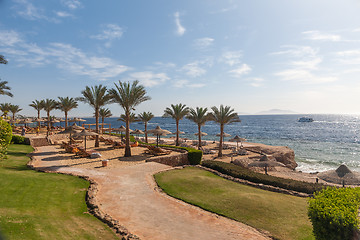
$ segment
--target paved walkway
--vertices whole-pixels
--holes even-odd
[[[56,159],[56,149],[52,146],[38,147],[38,152],[35,157],[37,161],[36,167],[54,167],[58,172],[71,173],[82,175],[86,175],[95,180],[99,186],[99,190],[97,196],[97,200],[100,205],[99,208],[116,219],[132,233],[144,240],[193,239],[204,239],[209,240],[214,239],[253,239],[255,240],[268,239],[256,230],[244,224],[213,214],[170,197],[156,190],[156,185],[151,174],[171,167],[164,165],[152,162],[112,169],[101,168],[101,169],[92,170],[81,168],[58,166]]]

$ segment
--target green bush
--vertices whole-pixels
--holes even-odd
[[[311,194],[324,188],[324,185],[299,181],[266,175],[261,173],[254,172],[250,170],[234,164],[217,161],[212,161],[208,160],[202,162],[202,165],[233,177],[250,181],[250,182],[259,183],[272,186],[304,193]]]
[[[11,143],[16,144],[26,144],[25,137],[17,135],[13,135],[12,138]]]
[[[1,119],[0,122],[0,160],[2,159],[6,159],[7,149],[11,141],[12,137],[12,129],[9,123]]]
[[[354,230],[358,228],[359,223],[358,216],[358,210],[360,206],[360,188],[341,188],[329,187],[315,194],[314,198],[309,200],[308,215],[312,223],[314,236],[318,240],[347,240],[352,238]]]

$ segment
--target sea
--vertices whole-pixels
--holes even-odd
[[[314,119],[314,122],[298,122],[298,119],[304,115],[289,114],[287,115],[240,115],[241,122],[234,123],[226,125],[224,131],[232,136],[224,140],[226,141],[237,135],[244,138],[249,142],[261,143],[276,146],[287,146],[293,149],[295,153],[295,159],[298,164],[297,170],[305,172],[319,172],[337,168],[341,164],[346,164],[351,170],[360,171],[360,115],[337,115],[315,114],[306,116]],[[175,120],[171,118],[155,117],[148,124],[148,129],[152,129],[159,125],[162,128],[175,133],[176,127]],[[180,137],[191,139],[196,139],[197,125],[187,119],[180,120],[179,129],[185,133]],[[220,140],[216,135],[220,132],[220,126],[214,122],[209,122],[202,127],[202,131],[209,135],[203,137],[204,140]],[[112,128],[116,128],[126,124],[114,118],[107,118],[104,123],[110,123]],[[144,124],[140,122],[135,122],[130,125],[131,129],[137,129],[144,130]],[[87,123],[95,123],[95,118],[84,118]]]

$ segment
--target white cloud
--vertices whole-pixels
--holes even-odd
[[[194,40],[194,46],[199,49],[205,49],[209,47],[213,44],[214,40],[213,38],[205,37],[206,38],[201,38]]]
[[[180,18],[180,14],[179,12],[175,12],[174,14],[176,27],[176,34],[180,36],[181,36],[185,33],[186,29],[181,25]]]
[[[20,38],[18,34],[14,31],[0,31],[0,48],[1,52],[14,59],[13,61],[18,63],[21,66],[43,66],[49,64],[55,64],[58,68],[63,69],[76,75],[81,75],[88,76],[94,79],[101,80],[105,80],[116,77],[126,71],[130,70],[130,68],[126,66],[118,64],[112,59],[104,57],[95,57],[85,53],[81,50],[72,46],[73,45],[62,43],[52,43],[45,47],[41,47],[35,44],[31,44]],[[1,41],[4,39],[12,39],[10,46],[9,41]],[[12,34],[2,34],[3,32],[8,33]]]
[[[286,55],[290,57],[313,57],[317,56],[318,52],[318,49],[314,49],[313,47],[307,46],[286,45],[285,45],[280,47],[282,48],[286,48],[287,50],[275,52],[271,53],[271,55]]]
[[[14,8],[16,10],[17,14],[29,20],[37,20],[42,19],[49,20],[44,14],[44,10],[40,8],[35,7],[29,0],[14,0],[14,1],[16,4]]]
[[[145,86],[146,87],[151,87],[162,84],[163,83],[170,79],[166,74],[167,73],[154,73],[150,71],[145,71],[143,72],[137,72],[129,74],[130,77],[135,80],[139,80],[141,84]]]
[[[68,8],[73,10],[78,8],[82,6],[81,2],[78,0],[62,0],[62,2],[67,8],[68,6]]]
[[[21,40],[20,34],[12,30],[10,31],[3,30],[5,31],[0,31],[0,44],[3,46],[13,46],[18,43],[22,41]]]
[[[250,83],[251,86],[255,87],[259,87],[263,86],[264,79],[262,78],[250,78],[248,79],[247,79]]]
[[[226,64],[230,66],[233,66],[241,63],[242,52],[240,51],[225,51],[220,58],[219,62],[224,62]]]
[[[251,72],[251,70],[252,70],[250,66],[246,64],[242,64],[242,65],[228,72],[233,76],[239,78]]]
[[[181,88],[201,88],[207,85],[204,84],[202,83],[190,83],[190,81],[188,80],[178,80],[174,82],[174,87]]]
[[[330,41],[338,41],[342,40],[340,35],[331,34],[323,33],[319,32],[321,31],[306,31],[301,33],[304,34],[306,39],[313,40]]]
[[[191,77],[198,77],[205,74],[206,72],[207,71],[203,68],[199,66],[202,63],[198,61],[196,61],[188,64],[187,64],[180,69],[183,71],[185,71],[185,74]]]
[[[104,28],[100,34],[91,36],[91,38],[99,40],[106,40],[106,44],[105,45],[106,47],[110,47],[113,40],[121,38],[124,32],[123,28],[115,24],[106,24]]]
[[[308,60],[292,61],[290,64],[295,67],[305,69],[317,69],[317,66],[322,62],[322,58],[318,57],[315,57]]]
[[[66,18],[64,17],[69,17],[73,16],[73,15],[67,12],[63,11],[58,11],[54,13],[59,17]]]
[[[310,72],[310,71],[302,69],[289,69],[275,73],[275,76],[278,76],[282,78],[282,80],[287,81],[292,81],[304,83],[309,84],[317,84],[331,82],[337,81],[337,78],[332,76],[328,77],[321,76],[317,76]]]

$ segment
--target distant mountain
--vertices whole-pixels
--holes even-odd
[[[272,110],[262,111],[255,114],[258,115],[266,115],[281,114],[296,114],[296,112],[290,110],[274,109],[270,109]]]

